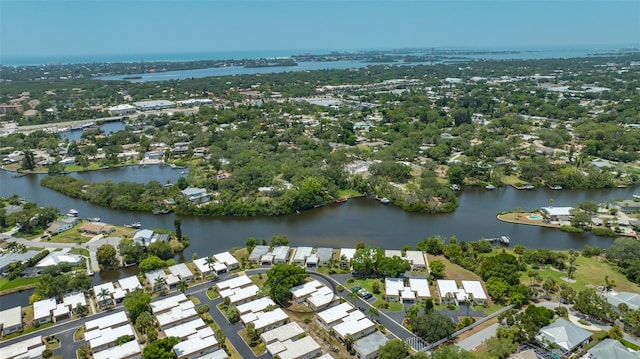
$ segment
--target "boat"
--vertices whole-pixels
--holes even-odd
[[[562,186],[560,185],[549,185],[548,187],[552,190],[562,190]]]
[[[496,187],[491,184],[488,184],[488,185],[484,187],[488,190],[494,190]]]
[[[154,209],[152,212],[154,215],[167,214],[173,211],[173,209],[171,208],[167,208],[163,209]]]
[[[78,211],[74,209],[70,209],[67,213],[67,216],[72,217],[78,217],[79,213]]]
[[[528,184],[524,186],[525,190],[533,190],[535,187],[532,185]]]
[[[452,184],[450,187],[451,190],[454,191],[460,191],[460,189],[461,189],[459,185],[455,184]]]
[[[502,236],[489,238],[482,238],[482,240],[490,242],[498,242],[502,244],[508,245],[510,242],[510,237],[505,235]]]
[[[134,222],[130,224],[126,224],[123,226],[130,228],[138,229],[141,228],[141,223],[139,222]]]
[[[336,203],[343,203],[347,201],[348,199],[349,198],[341,197],[343,198],[338,198],[333,201]]]
[[[91,217],[93,218],[88,218],[88,221],[93,222],[100,222],[100,218],[98,217]]]
[[[635,193],[631,196],[635,199],[640,200],[640,193]]]
[[[385,197],[384,197],[380,199],[380,202],[383,204],[387,204],[391,201]]]

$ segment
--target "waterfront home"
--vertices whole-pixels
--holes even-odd
[[[266,245],[256,245],[249,256],[248,259],[251,263],[260,263],[261,259],[265,255],[269,252],[270,247]]]
[[[133,241],[138,244],[148,247],[152,240],[154,233],[152,230],[147,229],[143,229],[136,232],[133,237]]]
[[[193,280],[193,274],[186,264],[182,263],[179,263],[168,268],[171,273],[172,274],[182,280],[186,282],[189,282]]]
[[[139,280],[137,276],[132,276],[124,278],[118,280],[118,283],[121,289],[128,293],[135,291],[137,289],[142,289],[142,285]]]
[[[69,253],[56,252],[52,252],[45,257],[36,264],[35,267],[42,268],[57,265],[61,263],[67,263],[73,267],[81,265],[83,261],[83,257],[82,256]]]
[[[78,218],[74,217],[68,217],[64,219],[56,220],[50,224],[46,231],[50,235],[56,235],[64,232],[73,228],[78,222]]]
[[[206,188],[200,188],[188,187],[181,191],[181,194],[185,197],[192,203],[196,203],[196,204],[209,202],[211,198],[210,194],[208,194]]]
[[[22,253],[18,251],[14,251],[0,254],[0,273],[4,272],[12,263],[19,262],[26,262],[30,259],[36,256],[41,251],[29,250],[29,251]]]
[[[6,346],[2,348],[2,358],[10,359],[41,358],[43,353],[46,349],[46,345],[44,344],[42,336],[36,336],[31,338]]]
[[[224,252],[218,253],[213,255],[213,259],[214,258],[219,262],[225,265],[229,271],[235,269],[239,268],[239,263],[237,259],[230,254],[230,253],[226,251]]]
[[[5,310],[0,311],[0,334],[3,336],[19,331],[23,328],[22,313],[22,308],[19,306]]]
[[[80,292],[75,292],[77,293],[71,293],[64,295],[63,300],[64,305],[66,306],[72,311],[79,305],[87,308],[87,304],[86,299],[84,294]]]
[[[571,219],[573,215],[574,207],[554,207],[550,206],[548,207],[541,207],[540,209],[544,216],[549,220],[558,222],[561,221],[567,221]]]
[[[100,222],[84,222],[78,230],[82,233],[95,234],[93,235],[102,234],[109,234],[115,231],[115,226]]]
[[[57,304],[55,298],[50,298],[38,301],[33,303],[33,308],[34,316],[33,320],[36,325],[40,325],[48,323],[52,321],[52,311],[57,308]]]
[[[194,264],[199,272],[205,277],[211,274],[215,274],[216,276],[220,276],[228,271],[227,266],[217,261],[207,263],[209,258],[205,257],[203,258],[199,258],[193,261]]]
[[[569,355],[577,349],[590,341],[592,333],[584,329],[583,329],[563,318],[558,318],[552,323],[540,329],[540,330],[536,338],[543,346],[548,347],[551,345],[555,346],[561,349],[564,355]]]
[[[329,261],[333,256],[333,249],[331,248],[322,247],[317,249],[316,255],[318,259],[318,266],[328,266],[329,262]]]
[[[424,253],[421,251],[417,251],[407,250],[405,254],[405,258],[409,261],[412,267],[412,269],[417,270],[421,270],[426,269],[426,261]]]
[[[389,339],[383,334],[379,332],[374,332],[358,340],[353,343],[353,348],[356,352],[357,357],[361,359],[373,359],[378,357],[379,348],[384,345]]]
[[[305,265],[307,259],[312,253],[313,248],[311,247],[298,247],[295,252],[293,259],[294,264],[295,264],[303,266]]]
[[[113,293],[115,292],[115,288],[112,282],[107,282],[102,284],[94,286],[93,289],[94,296],[96,299],[96,303],[100,306],[107,306],[113,304]]]
[[[341,248],[340,253],[340,266],[343,268],[349,268],[351,259],[354,257],[356,249],[352,248]]]

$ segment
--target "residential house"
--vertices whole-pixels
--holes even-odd
[[[252,263],[260,263],[262,257],[268,253],[270,248],[269,246],[265,245],[256,245],[249,256],[248,260]]]
[[[540,209],[544,216],[551,221],[568,221],[572,218],[574,209],[573,207],[554,207],[551,206],[547,207],[541,207]]]
[[[540,329],[538,336],[536,338],[541,344],[548,347],[550,343],[560,348],[563,352],[563,354],[570,354],[580,347],[588,343],[591,339],[592,333],[586,330],[581,328],[567,320],[563,318],[558,318],[552,323]]]
[[[588,359],[640,359],[640,353],[627,348],[622,344],[618,341],[613,339],[607,338],[602,341],[587,351],[589,356]]]
[[[182,263],[181,263],[168,267],[169,270],[173,275],[186,282],[189,282],[193,280],[193,274],[186,264]]]
[[[48,323],[52,321],[52,311],[57,308],[57,304],[55,298],[46,299],[34,302],[33,305],[34,316],[33,320],[36,325],[40,325]]]
[[[141,353],[142,351],[140,346],[136,340],[132,340],[122,344],[101,351],[93,352],[93,359],[109,359],[113,358],[128,359],[137,359],[141,358]]]
[[[470,281],[462,280],[461,282],[464,290],[467,294],[467,299],[472,298],[474,303],[483,305],[487,303],[488,298],[486,293],[483,287],[481,282],[477,281]]]
[[[308,257],[312,254],[313,247],[298,247],[295,252],[293,259],[293,262],[298,265],[304,266]]]
[[[316,254],[318,258],[318,266],[328,266],[329,262],[333,255],[333,249],[331,248],[326,248],[322,247],[324,248],[318,248]]]
[[[46,349],[42,336],[36,336],[31,338],[20,341],[14,344],[8,345],[2,348],[2,358],[11,359],[30,359],[41,358],[43,353]]]
[[[353,350],[355,350],[357,357],[361,359],[373,359],[378,357],[379,348],[385,344],[389,339],[383,334],[379,332],[374,332],[358,340],[353,343]]]
[[[198,188],[188,187],[181,191],[181,194],[187,198],[190,202],[195,203],[202,203],[209,202],[211,198],[210,194],[208,194],[206,188]]]
[[[23,328],[22,313],[22,308],[19,306],[1,311],[0,312],[0,334],[3,336],[19,331]]]
[[[283,341],[278,341],[267,345],[267,350],[272,357],[278,357],[281,359],[309,359],[318,357],[322,352],[319,344],[310,336],[306,336],[299,339],[296,337]]]
[[[459,289],[455,281],[453,280],[437,280],[437,285],[441,304],[454,304],[456,305],[460,302],[466,301],[467,294],[463,289]]]
[[[78,223],[78,218],[74,217],[67,217],[67,218],[53,221],[49,226],[46,231],[50,235],[56,235],[71,229]]]
[[[94,235],[101,234],[109,234],[115,231],[115,227],[112,225],[100,222],[85,222],[78,230],[83,233],[96,234]]]
[[[620,304],[625,304],[630,310],[634,311],[640,309],[640,294],[636,293],[628,292],[619,292],[612,291],[604,294],[605,298],[614,308],[618,309]]]
[[[118,283],[121,289],[127,292],[127,293],[135,291],[137,289],[142,289],[142,285],[139,280],[137,276],[131,276],[129,277],[123,278],[118,280]]]
[[[94,286],[93,289],[94,297],[96,298],[96,302],[100,306],[107,306],[113,304],[113,293],[115,292],[115,288],[112,282],[107,282],[102,284]]]
[[[212,256],[216,259],[215,260],[223,264],[227,267],[229,271],[232,270],[236,269],[239,267],[239,263],[237,259],[232,255],[228,252],[222,252],[220,253],[215,254]]]

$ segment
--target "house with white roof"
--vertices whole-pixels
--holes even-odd
[[[290,291],[292,294],[293,298],[298,304],[303,302],[320,288],[325,286],[317,280],[313,279],[315,280],[308,281],[300,285],[291,288]]]
[[[93,359],[110,359],[114,358],[127,359],[136,359],[141,357],[141,353],[142,351],[140,346],[136,340],[132,340],[123,344],[112,347],[104,350],[98,351],[93,353]]]
[[[456,305],[460,302],[466,301],[466,293],[463,289],[459,289],[455,281],[456,280],[447,280],[441,279],[437,281],[437,285],[440,298],[440,302],[443,304],[454,304]]]
[[[37,301],[33,303],[34,317],[34,322],[36,325],[40,325],[48,323],[52,321],[52,311],[57,308],[57,304],[55,298],[49,298],[43,300]]]
[[[350,316],[344,319],[344,321],[334,326],[333,329],[340,340],[344,341],[347,336],[350,335],[355,339],[361,338],[369,334],[374,332],[376,330],[375,323],[373,322],[362,314],[362,317],[358,316]],[[357,313],[363,313],[358,310]]]
[[[145,277],[147,282],[153,291],[160,290],[164,289],[168,287],[168,278],[163,269],[158,269],[145,273]]]
[[[215,287],[217,291],[221,291],[227,289],[241,288],[253,284],[250,278],[245,275],[243,275],[234,278],[216,283]]]
[[[329,308],[335,305],[340,303],[340,297],[335,294],[333,290],[325,286],[323,286],[306,299],[306,303],[312,310],[317,311]]]
[[[550,206],[548,207],[541,207],[540,209],[545,217],[552,221],[567,221],[571,219],[573,215],[574,209],[573,207],[554,207]]]
[[[317,313],[317,320],[324,328],[328,330],[335,326],[343,321],[343,319],[349,316],[353,313],[355,313],[354,315],[358,315],[358,314],[354,312],[358,312],[364,317],[363,313],[359,311],[348,302],[345,302],[338,305]]]
[[[239,317],[241,321],[245,326],[250,322],[254,324],[256,332],[260,334],[261,333],[270,330],[287,323],[290,321],[288,316],[281,308],[277,308],[270,311],[263,311],[255,313],[247,313]]]
[[[237,269],[239,267],[239,263],[237,259],[232,255],[228,252],[224,252],[218,253],[213,255],[213,256],[217,262],[224,264],[228,269],[229,270]]]
[[[311,256],[313,249],[312,247],[298,247],[295,252],[293,259],[293,262],[298,265],[304,266],[308,257]]]
[[[212,329],[200,318],[197,318],[190,321],[168,328],[164,329],[165,337],[171,337],[171,336],[179,338],[181,341],[184,340],[190,336],[204,330],[206,328]]]
[[[2,358],[11,359],[29,359],[42,358],[42,353],[46,350],[46,346],[43,341],[42,336],[36,336],[31,338],[20,341],[14,344],[9,345],[2,348]]]
[[[282,342],[294,338],[298,337],[305,332],[298,323],[294,322],[289,323],[271,330],[263,332],[260,336],[263,342],[268,345],[274,342]]]
[[[275,302],[271,298],[267,297],[263,297],[243,304],[241,304],[236,307],[240,315],[248,313],[256,313],[264,311],[270,307],[277,307]]]
[[[256,245],[249,256],[248,259],[251,263],[261,263],[261,258],[269,252],[270,247],[266,245]]]
[[[205,277],[211,274],[215,274],[216,276],[220,276],[220,275],[228,272],[228,269],[226,265],[217,261],[207,263],[209,258],[205,257],[203,258],[199,258],[193,261],[193,262],[196,267]]]
[[[426,261],[424,253],[421,251],[417,251],[407,250],[405,254],[406,258],[411,264],[412,268],[417,270],[421,270],[426,268]]]
[[[67,263],[72,266],[80,266],[83,262],[83,258],[82,256],[69,253],[56,252],[52,252],[36,264],[35,267],[42,268],[57,265],[61,263]]]
[[[118,338],[126,336],[132,339],[135,338],[134,331],[132,325],[128,323],[117,327],[109,327],[85,332],[84,337],[92,352],[96,352],[116,346],[116,341]]]
[[[354,254],[355,256],[356,249],[352,248],[341,248],[340,253],[340,263],[341,267],[346,268],[350,267],[350,262],[352,258],[353,260]]]
[[[472,281],[462,280],[461,282],[464,290],[467,294],[467,298],[472,298],[476,304],[485,304],[487,301],[487,295],[480,281]]]
[[[640,294],[636,293],[628,292],[619,292],[611,291],[604,294],[605,298],[609,304],[610,304],[616,309],[618,309],[620,304],[625,304],[629,309],[634,311],[640,309]]]
[[[173,349],[177,359],[201,358],[201,357],[218,351],[220,347],[218,342],[213,334],[212,328],[207,328],[210,330],[205,330],[194,334],[190,336],[185,340],[175,345]]]
[[[152,240],[154,233],[152,230],[147,229],[144,229],[137,231],[133,237],[134,242],[143,246],[148,247]]]
[[[173,307],[167,310],[155,315],[159,326],[165,331],[169,328],[191,321],[199,317],[192,302],[190,301],[182,303],[178,306]]]
[[[189,282],[193,280],[193,274],[190,269],[189,269],[185,263],[179,263],[168,268],[171,273],[172,274],[181,280],[186,281],[184,282]]]
[[[77,292],[75,293],[69,293],[64,295],[63,298],[63,302],[65,306],[69,307],[69,309],[73,311],[78,305],[80,305],[88,308],[87,305],[86,299],[84,293]]]
[[[159,314],[170,310],[175,307],[181,306],[182,304],[187,303],[186,305],[190,305],[193,306],[193,302],[186,297],[183,293],[179,293],[179,294],[164,298],[163,299],[154,301],[150,303],[151,312],[154,314]]]
[[[2,336],[10,334],[18,331],[23,328],[22,313],[22,308],[19,306],[1,311],[0,312],[0,333]]]
[[[640,358],[640,353],[637,352],[625,347],[624,345],[617,340],[607,338],[602,341],[587,351],[589,356],[588,359],[636,359]]]
[[[142,285],[139,280],[137,276],[132,276],[124,278],[118,280],[118,283],[121,289],[128,293],[135,291],[137,289],[142,289]]]
[[[109,305],[113,305],[113,298],[112,296],[115,291],[115,288],[112,282],[108,282],[94,286],[92,290],[97,303],[101,306]]]
[[[249,302],[256,298],[257,295],[260,290],[256,285],[252,284],[246,287],[238,288],[232,288],[220,291],[219,290],[220,297],[224,298],[228,297],[230,301],[231,305],[237,305]]]
[[[382,346],[389,340],[385,335],[380,332],[374,332],[354,342],[352,347],[356,352],[356,356],[361,359],[374,359],[378,357],[379,349]]]
[[[87,332],[95,330],[99,330],[107,328],[117,327],[122,325],[128,323],[129,321],[124,311],[121,311],[116,313],[103,317],[85,322],[85,332]]]
[[[407,284],[403,278],[385,278],[385,299],[392,301],[400,301],[403,303],[413,303],[417,300],[423,300],[431,297],[427,279],[413,278],[406,280]]]
[[[195,203],[202,203],[209,202],[211,198],[210,193],[209,195],[205,188],[198,188],[188,187],[181,191],[181,194],[187,198],[190,202]]]
[[[267,345],[267,350],[271,355],[273,357],[278,357],[281,359],[309,359],[317,357],[321,352],[321,347],[311,336],[306,336],[297,340],[289,339],[281,342],[279,341]]]
[[[315,254],[318,259],[318,261],[317,265],[320,266],[327,266],[329,265],[329,261],[333,256],[333,249],[331,248],[326,248],[322,247],[324,248],[318,248],[316,254]]]

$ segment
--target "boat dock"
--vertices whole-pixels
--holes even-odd
[[[527,184],[522,186],[518,186],[514,184],[511,184],[509,185],[518,190],[531,190],[535,188],[533,185]]]

